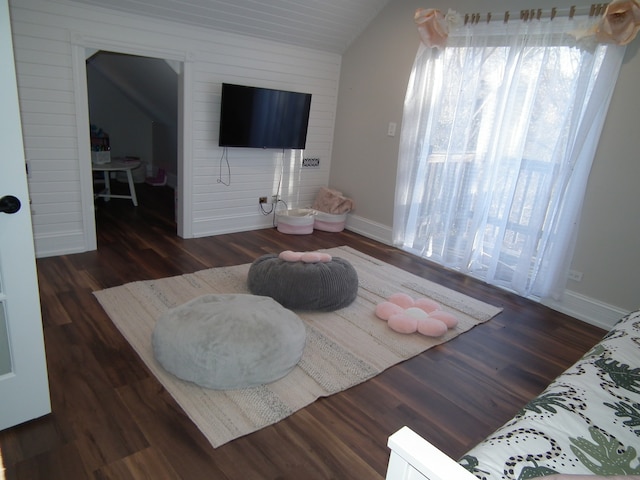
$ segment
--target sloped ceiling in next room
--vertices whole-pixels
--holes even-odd
[[[362,32],[373,18],[379,13],[389,0],[72,0],[76,3],[82,3],[129,13],[259,38],[340,54],[344,53],[353,40]]]
[[[177,65],[173,66],[164,60],[99,51],[87,59],[87,68],[96,70],[115,86],[153,121],[175,127],[177,122],[177,86],[178,82]]]

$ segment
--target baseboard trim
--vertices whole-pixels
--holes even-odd
[[[547,301],[541,302],[551,308],[585,322],[607,330],[611,329],[617,321],[629,312],[629,311],[571,291],[566,290],[561,301]],[[347,229],[371,239],[376,240],[388,245],[392,245],[392,228],[356,215],[350,214],[345,225]]]
[[[600,327],[606,330],[610,330],[619,319],[630,312],[629,311],[580,294],[569,290],[565,290],[562,300],[558,301],[547,300],[542,303],[551,308],[593,325]]]
[[[196,220],[193,224],[193,238],[199,238],[224,234],[244,232],[269,228],[273,228],[273,215],[247,216],[242,217],[217,217],[214,219],[208,219]]]
[[[36,258],[41,258],[78,253],[87,252],[88,248],[85,241],[84,232],[72,232],[64,234],[41,236],[34,236],[34,246]]]
[[[345,225],[346,230],[351,231],[380,242],[387,245],[392,245],[392,230],[389,226],[378,223],[357,215],[349,214]]]

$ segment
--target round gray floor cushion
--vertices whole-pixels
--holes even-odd
[[[223,295],[204,295],[166,312],[158,320],[153,332],[152,341],[154,356],[165,369],[178,377],[212,389],[232,389],[250,387],[272,382],[284,376],[296,366],[300,359],[305,346],[306,332],[303,322],[297,315],[270,298],[245,294],[227,294]]]
[[[333,311],[347,306],[355,300],[358,290],[358,276],[352,265],[346,260],[335,256],[328,262],[307,263],[300,261],[294,262],[282,260],[277,254],[267,254],[257,259],[252,263],[248,275],[248,287],[253,294],[271,297],[287,308],[303,310]]]

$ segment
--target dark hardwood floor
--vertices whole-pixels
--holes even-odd
[[[4,466],[6,479],[186,479],[384,479],[389,455],[387,437],[406,424],[456,459],[516,413],[531,398],[602,338],[603,331],[524,299],[438,267],[393,248],[350,232],[334,233],[319,232],[306,236],[282,235],[274,229],[185,240],[177,237],[173,214],[173,194],[169,188],[139,186],[140,207],[136,208],[124,199],[97,203],[98,251],[37,260],[53,413],[37,420],[0,432],[0,478]],[[347,244],[379,259],[505,309],[496,317],[447,343],[409,360],[354,388],[318,401],[277,424],[214,449],[150,373],[98,304],[91,292],[133,281],[176,275],[211,267],[247,263],[264,253],[286,250],[310,250]]]

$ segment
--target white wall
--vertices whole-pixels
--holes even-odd
[[[89,161],[87,113],[76,99],[84,72],[79,72],[78,47],[100,48],[127,53],[181,61],[185,64],[184,89],[187,102],[183,109],[185,130],[184,151],[187,156],[183,161],[188,176],[183,193],[191,192],[180,207],[185,215],[185,236],[193,237],[270,227],[273,220],[260,214],[257,197],[274,194],[284,164],[283,198],[292,207],[310,205],[318,188],[328,183],[341,56],[297,47],[117,13],[97,7],[77,5],[63,0],[11,0],[10,6],[26,155],[30,170],[29,180],[36,252],[39,257],[84,251],[91,248],[92,205],[86,206],[88,174],[82,173]],[[287,152],[283,163],[282,152],[271,150],[230,149],[228,155],[231,168],[231,186],[217,182],[222,151],[217,145],[221,82],[246,84],[313,93],[306,156],[321,158],[320,169],[300,169],[302,152]],[[77,138],[84,128],[88,138]],[[225,165],[222,179],[227,182]]]
[[[152,156],[153,162],[152,175],[155,176],[160,168],[164,169],[168,176],[168,181],[170,186],[175,188],[176,184],[177,170],[177,142],[176,127],[154,122],[152,126]]]
[[[459,0],[454,3],[437,0],[391,0],[387,6],[343,55],[330,184],[354,198],[357,208],[347,224],[349,228],[390,243],[398,150],[403,101],[410,72],[419,41],[413,18],[416,7],[439,8],[445,12],[450,8],[463,13],[505,12],[505,3],[497,0]],[[640,190],[636,185],[640,175],[640,136],[637,132],[640,97],[637,93],[637,86],[640,81],[640,57],[637,53],[639,38],[628,49],[604,129],[590,179],[572,268],[584,274],[582,282],[569,282],[565,299],[554,307],[591,322],[608,326],[624,312],[639,307],[640,253],[637,244],[640,237],[640,221],[637,210],[640,200]],[[573,2],[539,0],[532,5],[530,0],[509,1],[512,18],[517,17],[521,8],[569,8]],[[387,136],[388,122],[398,122],[398,133],[395,137]]]

